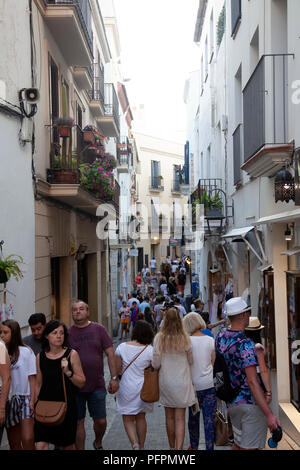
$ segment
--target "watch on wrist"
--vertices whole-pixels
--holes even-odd
[[[118,376],[114,376],[110,378],[112,379],[110,380],[118,380]]]

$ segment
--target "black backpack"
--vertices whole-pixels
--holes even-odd
[[[224,401],[228,403],[232,402],[237,396],[241,388],[241,385],[237,387],[233,387],[231,383],[228,367],[224,357],[224,354],[232,348],[236,344],[242,340],[238,340],[232,344],[222,353],[216,351],[216,356],[214,365],[213,369],[214,385],[216,392],[217,398]]]

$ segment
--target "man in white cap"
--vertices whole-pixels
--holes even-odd
[[[234,442],[232,450],[254,450],[266,447],[267,427],[273,432],[280,424],[278,418],[273,414],[268,405],[258,378],[256,368],[258,364],[254,342],[247,337],[244,332],[249,323],[250,312],[251,308],[247,304],[241,297],[234,297],[226,302],[225,312],[231,323],[230,329],[224,329],[218,334],[215,344],[216,352],[223,355],[228,368],[230,378],[231,386],[239,391],[233,401],[227,404],[229,416],[232,424],[234,436]]]

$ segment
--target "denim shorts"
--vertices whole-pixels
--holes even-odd
[[[94,419],[101,419],[106,418],[106,396],[107,392],[104,390],[97,390],[92,392],[86,392],[80,393],[76,396],[78,412],[78,420],[84,419],[86,415],[86,403],[87,405],[90,416]]]

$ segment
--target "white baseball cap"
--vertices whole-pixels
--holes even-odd
[[[225,308],[224,313],[228,316],[232,316],[240,314],[248,311],[251,310],[251,306],[249,307],[246,302],[241,298],[243,297],[234,297],[230,299],[225,303]]]

